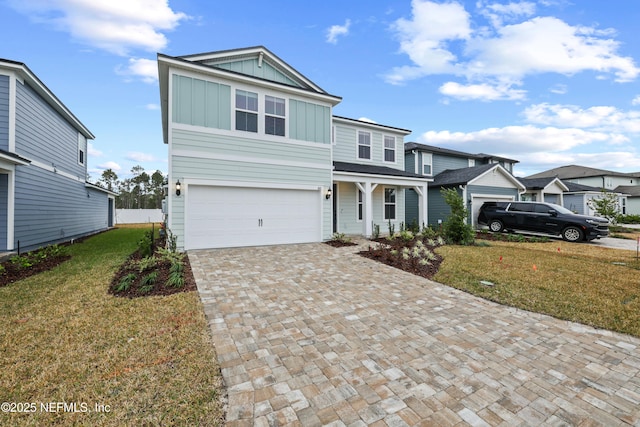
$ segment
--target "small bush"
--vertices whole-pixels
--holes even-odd
[[[136,279],[136,275],[132,273],[130,273],[122,278],[118,284],[115,289],[118,292],[123,292],[129,290],[131,286]]]

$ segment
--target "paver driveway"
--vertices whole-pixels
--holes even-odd
[[[228,392],[227,425],[392,425],[631,425],[640,426],[640,340],[494,304],[450,288],[358,256],[353,247],[336,249],[322,243],[287,246],[189,251],[190,258]]]

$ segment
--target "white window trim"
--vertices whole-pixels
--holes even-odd
[[[356,195],[356,222],[361,223],[364,217],[364,208],[365,210],[364,201],[364,193],[356,186],[355,185]],[[359,208],[361,204],[362,206],[362,210],[363,218],[359,218]],[[360,195],[362,195],[362,201],[360,201]]]
[[[431,153],[422,153],[421,156],[421,165],[420,169],[419,174],[425,176],[433,176],[433,157]],[[429,174],[425,174],[424,172],[424,168],[425,164],[430,166],[431,173]]]
[[[263,122],[264,130],[265,135],[283,138],[288,138],[287,126],[288,122],[287,115],[288,106],[287,108],[288,99],[281,96],[277,96],[270,94],[266,94],[262,95],[258,94],[259,102],[261,98],[264,106],[264,113],[262,118]],[[272,134],[266,134],[266,127],[264,123],[267,117],[271,117],[280,118],[284,119],[284,135]],[[284,102],[284,109],[285,113],[284,115],[272,114],[268,114],[266,111],[266,98],[268,97],[285,101]],[[258,115],[260,120],[260,115],[258,110]]]
[[[384,186],[383,189],[382,196],[383,210],[382,214],[384,221],[396,221],[398,217],[398,198],[399,192],[397,187],[393,186]],[[388,189],[395,190],[395,200],[393,204],[395,208],[394,210],[395,218],[386,218],[386,206],[391,204],[386,202],[386,190]]]
[[[358,129],[357,131],[356,129],[356,160],[365,161],[373,161],[373,133],[370,131],[362,130]],[[368,158],[361,158],[359,155],[360,139],[359,137],[360,133],[365,133],[369,134],[369,151],[370,157]]]
[[[392,164],[397,164],[398,159],[397,148],[397,139],[395,136],[391,135],[383,135],[382,142],[382,151],[383,155],[382,157],[383,163]],[[393,162],[385,160],[386,154],[387,149],[386,145],[386,138],[393,138],[394,142],[393,149],[394,156],[394,160]]]

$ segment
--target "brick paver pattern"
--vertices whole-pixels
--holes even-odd
[[[354,247],[335,248],[320,243],[282,246],[188,251],[228,394],[227,421],[228,426],[321,426],[506,425],[640,426],[640,343],[638,339],[496,304],[358,256]]]

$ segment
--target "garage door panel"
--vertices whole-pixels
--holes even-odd
[[[309,242],[321,240],[321,205],[320,192],[307,190],[233,187],[201,186],[189,186],[187,204],[186,249],[246,246]]]
[[[486,202],[506,202],[515,200],[513,196],[498,196],[480,195],[478,196],[472,195],[472,204],[471,208],[472,212],[472,226],[478,226],[477,222],[479,211],[482,205]]]

